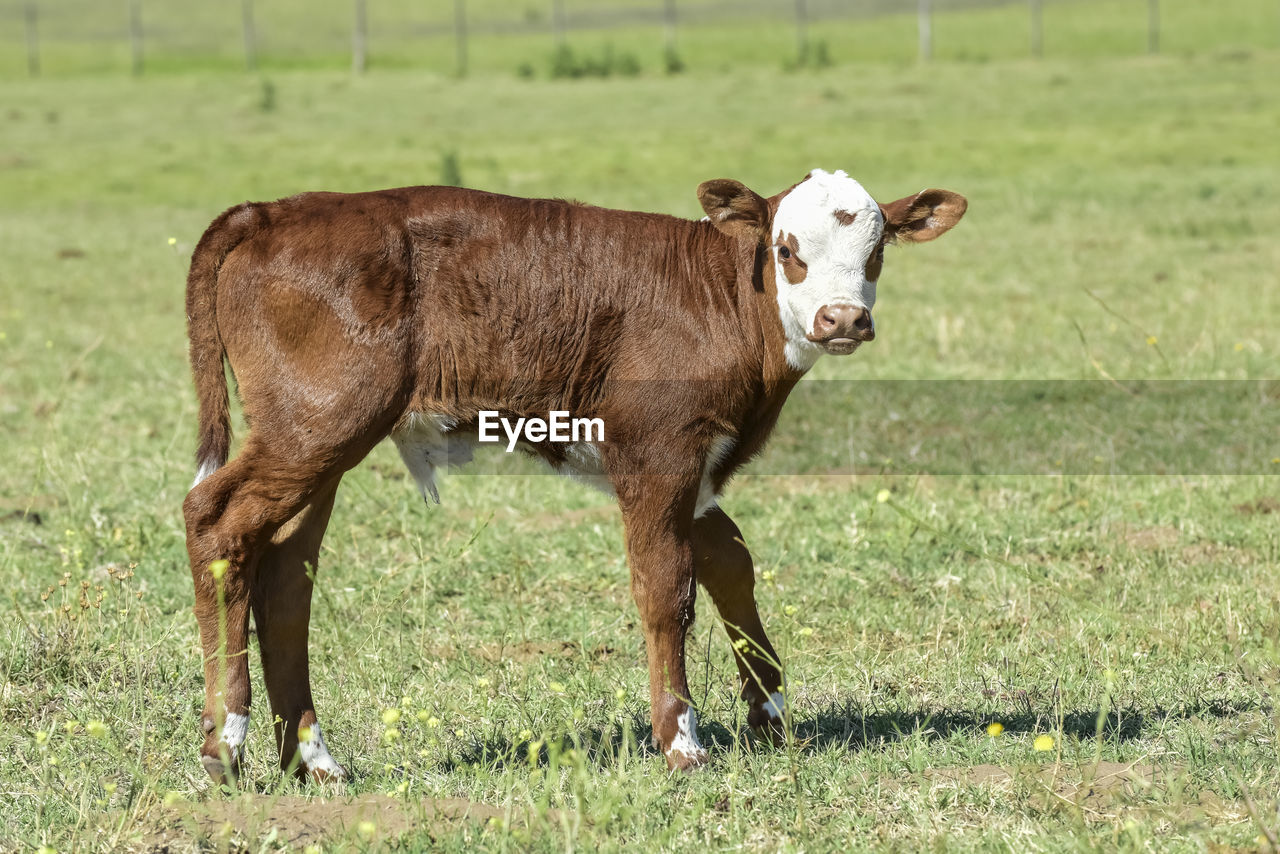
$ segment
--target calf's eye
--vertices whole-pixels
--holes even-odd
[[[778,247],[778,255],[782,260],[786,260],[790,259],[792,254],[790,250],[787,246],[783,245]]]

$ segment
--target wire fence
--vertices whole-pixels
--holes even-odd
[[[981,60],[1012,57],[1075,56],[1197,50],[1216,46],[1269,47],[1266,36],[1280,31],[1279,22],[1258,26],[1265,0],[1220,0],[1213,4],[1160,0],[435,0],[246,0],[203,3],[157,0],[0,0],[0,76],[119,71],[140,74],[190,68],[245,69],[348,66],[358,73],[372,66],[413,67],[461,76],[477,71],[510,71],[524,76],[632,73],[651,67],[667,72],[773,61],[792,67],[854,61]],[[1206,27],[1219,35],[1206,46]]]

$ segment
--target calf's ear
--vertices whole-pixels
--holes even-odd
[[[916,194],[880,206],[885,219],[885,236],[888,241],[926,242],[934,239],[949,230],[961,219],[967,208],[967,200],[962,196],[950,191],[938,189],[927,189]]]
[[[730,179],[716,179],[700,183],[697,191],[699,200],[710,221],[717,229],[734,238],[762,242],[767,239],[769,212],[766,200],[740,182]]]

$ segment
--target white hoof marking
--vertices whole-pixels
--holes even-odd
[[[239,760],[242,754],[244,745],[247,739],[249,716],[233,713],[227,713],[219,741],[227,745],[229,754],[233,760]]]
[[[324,742],[319,723],[314,723],[308,728],[300,728],[299,753],[302,764],[311,772],[323,772],[336,777],[344,776],[345,772],[331,755]],[[301,729],[308,729],[305,740]]]
[[[688,759],[697,761],[705,759],[706,753],[698,740],[696,732],[697,721],[695,712],[692,708],[688,708],[677,717],[678,730],[676,735],[667,751],[667,755],[679,754]]]

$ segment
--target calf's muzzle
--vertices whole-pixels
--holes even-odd
[[[813,324],[813,331],[806,335],[810,341],[821,345],[831,353],[852,352],[860,343],[874,340],[875,335],[872,318],[869,311],[862,307],[844,304],[823,305],[816,313]]]

